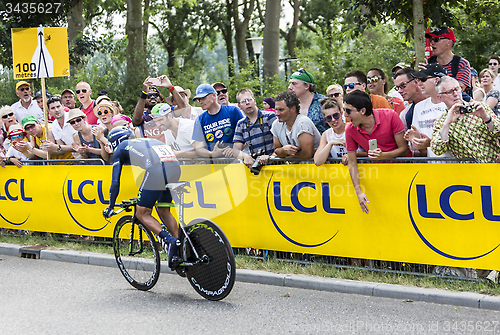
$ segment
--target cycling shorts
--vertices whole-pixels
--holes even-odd
[[[163,165],[152,168],[146,170],[144,177],[138,192],[138,200],[137,205],[152,209],[156,203],[172,203],[172,196],[169,189],[165,189],[165,185],[170,182],[173,183],[178,182],[180,177],[180,166],[165,166]],[[168,174],[166,171],[168,168]]]

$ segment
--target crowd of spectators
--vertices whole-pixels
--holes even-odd
[[[418,71],[403,63],[399,63],[391,70],[394,87],[390,90],[390,79],[380,67],[370,68],[366,74],[358,69],[345,72],[344,83],[332,83],[323,95],[316,91],[316,83],[311,73],[304,69],[299,69],[290,76],[288,91],[264,99],[263,108],[258,107],[252,90],[246,87],[238,91],[235,104],[229,101],[229,87],[221,82],[199,84],[192,98],[190,90],[172,84],[167,76],[145,79],[141,93],[131,118],[123,114],[120,103],[109,98],[105,90],[101,90],[97,99],[92,99],[92,89],[87,82],[79,82],[74,89],[66,88],[59,96],[46,92],[49,127],[44,126],[43,95],[41,91],[32,96],[31,85],[28,81],[18,81],[15,94],[20,99],[11,106],[1,106],[2,130],[0,137],[0,167],[9,162],[21,168],[24,161],[55,159],[67,164],[73,159],[99,158],[106,162],[113,162],[108,135],[115,126],[131,128],[137,137],[155,138],[169,145],[178,158],[211,158],[221,157],[238,159],[250,168],[256,163],[264,165],[273,157],[288,159],[313,159],[318,167],[333,157],[348,166],[351,177],[362,211],[368,213],[368,199],[361,189],[356,157],[364,157],[372,161],[389,160],[402,156],[473,158],[478,162],[500,162],[500,76],[498,72],[500,61],[498,56],[489,56],[488,67],[479,72],[471,68],[468,61],[452,52],[456,37],[450,28],[440,28],[427,35],[434,55],[418,66]],[[165,98],[158,87],[166,88],[171,94]],[[195,101],[199,106],[190,106]]]

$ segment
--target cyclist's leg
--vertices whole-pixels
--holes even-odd
[[[169,206],[172,202],[171,190],[163,190],[156,204],[156,208],[158,213],[170,234],[178,239],[178,227],[177,222],[175,218],[172,214]]]

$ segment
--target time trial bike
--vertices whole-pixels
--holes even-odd
[[[179,203],[171,205],[178,208],[179,239],[181,244],[179,248],[180,262],[175,271],[180,275],[187,278],[192,287],[202,296],[209,300],[220,300],[226,297],[231,291],[233,287],[236,273],[234,256],[231,245],[221,229],[213,222],[207,219],[199,218],[193,220],[186,225],[184,221],[184,194],[189,193],[186,189],[188,182],[168,183],[166,187],[176,195]],[[159,237],[154,234],[141,222],[137,218],[135,214],[137,199],[126,200],[115,206],[119,208],[113,215],[123,212],[133,212],[133,215],[123,215],[115,225],[113,236],[113,247],[117,264],[125,279],[134,287],[140,290],[149,290],[155,285],[159,277],[161,268],[160,252],[162,248],[159,242]]]

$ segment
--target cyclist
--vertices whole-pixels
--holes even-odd
[[[180,166],[175,155],[168,145],[158,140],[149,138],[141,138],[135,139],[132,130],[125,126],[112,128],[108,136],[109,143],[113,151],[113,163],[112,182],[110,188],[109,206],[103,212],[104,217],[108,218],[113,214],[115,202],[119,192],[121,171],[123,165],[129,165],[138,166],[146,171],[140,185],[137,198],[136,215],[139,220],[158,236],[161,244],[167,253],[170,268],[175,268],[179,259],[177,255],[180,242],[178,238],[178,226],[176,220],[166,205],[172,202],[172,197],[170,191],[164,187],[168,183],[178,182],[181,172]],[[151,215],[154,206],[168,230],[164,229],[158,220]]]

